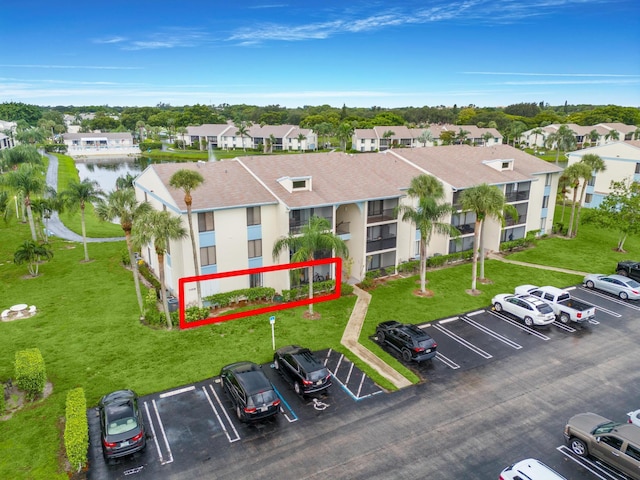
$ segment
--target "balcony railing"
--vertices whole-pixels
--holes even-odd
[[[508,216],[505,220],[505,226],[510,226],[522,224],[525,224],[527,220],[527,216],[525,215],[520,215],[517,220],[517,221],[512,218],[513,217]]]
[[[375,251],[391,249],[396,248],[396,236],[381,238],[371,241],[367,241],[366,248],[367,253]]]
[[[464,224],[455,226],[460,232],[461,235],[465,235],[470,234],[475,232],[475,221],[474,223],[468,224]]]
[[[395,213],[395,209],[393,208],[391,209],[384,209],[381,213],[379,212],[374,213],[367,216],[367,223],[376,223],[386,221],[395,220],[397,217]]]
[[[511,203],[514,202],[527,200],[529,198],[530,190],[525,190],[527,191],[510,192],[505,195],[505,199],[507,203]]]
[[[290,219],[289,222],[289,230],[290,234],[295,234],[300,233],[303,226],[308,224],[310,220],[306,219],[301,221],[297,221]],[[333,218],[331,217],[323,217],[329,222],[330,228],[332,228],[333,222]]]
[[[339,222],[336,226],[336,234],[339,235],[349,234],[350,232],[350,222]]]

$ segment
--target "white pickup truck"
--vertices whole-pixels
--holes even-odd
[[[539,297],[550,305],[553,309],[556,316],[561,322],[566,324],[572,321],[578,323],[582,323],[595,318],[595,307],[587,303],[575,299],[571,297],[570,293],[565,290],[551,286],[546,286],[540,287],[532,285],[521,285],[515,289],[515,294],[527,294]]]

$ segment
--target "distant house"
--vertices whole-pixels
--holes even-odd
[[[207,274],[287,263],[291,258],[284,252],[275,261],[271,254],[275,241],[283,236],[297,234],[313,215],[328,219],[331,231],[347,243],[351,265],[348,272],[351,281],[361,281],[369,271],[382,270],[393,273],[401,263],[418,257],[420,235],[415,226],[397,217],[395,208],[400,204],[415,204],[406,194],[412,178],[427,172],[441,180],[445,190],[445,200],[459,209],[446,220],[463,232],[458,240],[445,235],[435,234],[429,244],[430,254],[445,254],[472,249],[475,219],[472,213],[461,210],[460,201],[463,190],[483,182],[497,186],[519,213],[518,219],[507,218],[504,225],[492,219],[487,220],[485,249],[498,250],[501,242],[524,237],[530,231],[549,232],[552,226],[557,187],[561,168],[507,145],[479,148],[463,145],[434,147],[391,149],[381,153],[347,154],[340,152],[270,156],[256,155],[215,162],[151,164],[136,178],[135,188],[138,201],[148,201],[156,210],[166,210],[188,223],[184,193],[168,184],[176,170],[187,168],[199,171],[206,181],[193,193],[192,220],[197,227],[196,242],[200,260],[200,271],[194,273],[190,239],[171,241],[164,265],[168,288],[175,291],[179,278],[196,274]],[[215,280],[202,285],[203,295],[256,286],[270,286],[279,290],[292,288],[291,279],[285,271]],[[152,245],[144,245],[141,254],[153,271],[158,272],[158,261]],[[327,264],[314,271],[325,278],[335,278],[335,274]],[[188,291],[186,303],[194,301],[193,292]],[[323,252],[322,257],[331,256],[331,252]]]
[[[16,122],[11,122],[0,120],[0,150],[5,149],[13,148],[15,145],[14,135],[15,135],[17,126]]]
[[[561,125],[565,125],[575,133],[575,140],[578,148],[586,148],[620,141],[637,139],[640,138],[640,128],[633,125],[627,125],[620,123],[602,123],[590,126],[583,126],[571,124],[553,124],[543,127],[535,128],[523,132],[518,141],[530,148],[539,149],[545,148],[550,134],[557,132]]]
[[[611,191],[611,181],[624,181],[624,180],[640,182],[640,140],[632,140],[628,141],[621,141],[583,149],[568,153],[568,165],[579,162],[585,154],[596,154],[602,158],[606,166],[606,170],[598,173],[588,182],[584,203],[584,207],[597,207]]]
[[[116,133],[67,133],[62,135],[63,141],[67,148],[67,154],[73,157],[96,156],[102,155],[107,156],[117,156],[140,155],[140,149],[138,145],[134,145],[131,133],[124,133],[118,132]]]

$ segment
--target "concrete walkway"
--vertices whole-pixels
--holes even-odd
[[[45,228],[48,230],[49,234],[67,240],[82,243],[83,239],[82,236],[68,229],[62,222],[59,217],[58,212],[54,211],[48,221],[47,219]],[[57,191],[58,169],[58,159],[55,155],[45,154],[49,160],[49,164],[46,176],[46,184]],[[122,241],[126,238],[124,237],[98,238],[86,238],[87,243],[96,243]]]
[[[545,265],[535,264],[507,259],[501,255],[492,252],[489,253],[487,258],[500,261],[506,263],[523,266],[542,269],[564,273],[577,275],[584,276],[588,275],[589,273]]]
[[[403,388],[412,385],[410,381],[383,361],[373,353],[358,342],[363,323],[366,315],[371,298],[370,294],[354,285],[354,294],[358,297],[346,327],[341,340],[342,344],[363,361],[373,368],[381,375],[388,380],[398,388]]]

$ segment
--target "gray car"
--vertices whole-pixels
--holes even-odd
[[[640,299],[640,283],[634,280],[624,276],[615,274],[610,275],[596,274],[589,274],[584,279],[584,283],[588,288],[601,290],[615,295],[624,300],[630,299],[632,300],[636,300]]]

